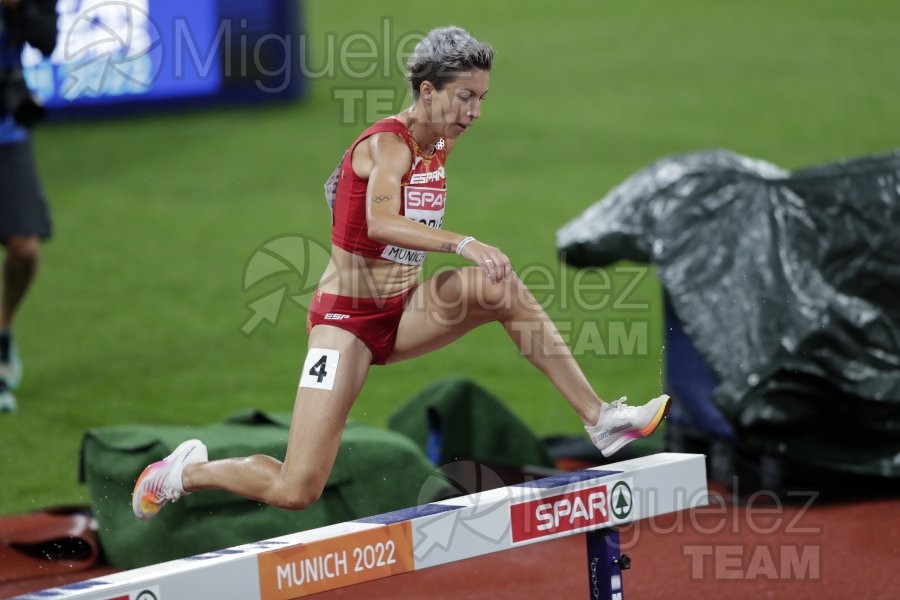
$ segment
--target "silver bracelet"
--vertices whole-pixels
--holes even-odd
[[[459,243],[455,251],[457,255],[461,255],[461,253],[465,246],[471,242],[476,241],[474,237],[470,236],[467,236]]]

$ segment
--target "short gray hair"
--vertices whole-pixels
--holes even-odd
[[[416,46],[407,64],[407,79],[410,83],[414,98],[418,99],[422,82],[429,81],[440,91],[445,84],[455,79],[459,73],[476,69],[490,71],[494,55],[494,51],[491,44],[480,42],[464,29],[454,26],[432,29]]]

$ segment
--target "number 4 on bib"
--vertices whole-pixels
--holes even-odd
[[[302,371],[299,386],[317,389],[332,390],[333,388],[340,355],[338,351],[330,349],[310,348],[306,357]]]
[[[324,379],[328,374],[326,370],[327,362],[327,358],[324,354],[313,366],[310,370],[308,374],[317,378],[317,383],[322,383]]]

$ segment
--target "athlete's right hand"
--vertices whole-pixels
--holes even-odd
[[[512,268],[509,258],[501,251],[497,248],[482,243],[474,239],[462,249],[461,256],[471,261],[481,267],[486,277],[494,283],[499,283],[509,277],[512,273]]]

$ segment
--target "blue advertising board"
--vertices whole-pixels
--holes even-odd
[[[303,93],[304,83],[300,66],[302,45],[299,0],[188,0],[61,0],[57,3],[59,35],[56,49],[48,59],[29,47],[22,56],[28,85],[53,115],[100,114],[124,110],[140,110],[162,106],[192,106],[215,103],[297,97]]]

